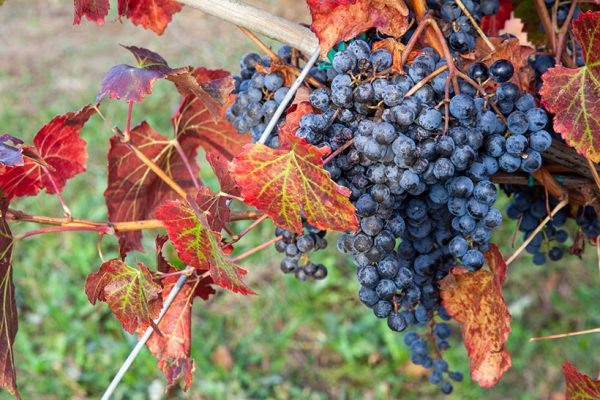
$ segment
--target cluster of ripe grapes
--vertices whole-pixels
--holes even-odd
[[[372,48],[377,35],[367,35],[365,39],[352,40],[328,62],[310,71],[325,87],[313,88],[308,99],[316,111],[302,116],[296,135],[316,146],[327,146],[334,150],[353,142],[324,167],[334,181],[350,189],[350,199],[356,207],[360,231],[340,235],[337,244],[338,251],[351,255],[360,287],[358,298],[377,318],[386,319],[390,330],[404,332],[411,328],[429,327],[431,335],[422,335],[410,330],[403,339],[410,349],[412,363],[431,368],[430,381],[447,394],[452,391],[452,383],[463,380],[462,373],[448,370],[448,364],[440,356],[449,346],[450,327],[442,321],[449,319],[442,305],[437,282],[447,275],[451,267],[462,267],[472,272],[483,267],[494,229],[502,223],[503,215],[496,207],[497,187],[490,179],[499,172],[532,174],[542,166],[544,153],[556,138],[547,114],[533,95],[521,91],[513,81],[515,69],[509,60],[500,59],[490,65],[475,63],[466,68],[467,75],[480,86],[496,88],[484,97],[474,85],[460,78],[447,87],[448,69],[431,78],[431,74],[447,64],[447,60],[429,48],[424,48],[401,73],[392,73],[393,56],[388,50]],[[270,61],[251,53],[242,59],[242,75],[235,86],[239,97],[227,115],[240,132],[250,131],[257,139],[287,88],[279,81],[252,68],[257,62],[267,66]],[[308,252],[325,247],[324,232],[311,232],[298,236],[278,228],[276,249],[285,254],[280,269],[303,280],[325,278],[326,267],[308,262]],[[561,259],[568,233],[560,227],[572,216],[590,238],[600,233],[600,225],[592,208],[582,208],[578,214],[559,213],[532,241],[527,248],[536,263]],[[548,207],[558,203],[552,198],[546,199],[544,191],[526,186],[511,185],[500,187],[513,198],[507,216],[519,220],[519,228],[527,239],[548,213]],[[454,0],[427,1],[437,16],[449,23],[444,33],[454,54],[473,48],[476,33]],[[498,11],[498,1],[462,0],[475,20]],[[445,119],[446,90],[449,90],[449,118]],[[277,137],[273,136],[268,145],[278,147]],[[543,64],[544,60],[532,59],[533,66]],[[286,49],[278,55],[285,60]]]

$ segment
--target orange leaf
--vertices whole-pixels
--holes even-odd
[[[490,253],[486,255],[493,273],[483,270],[458,274],[453,272],[439,282],[443,304],[449,315],[462,324],[462,331],[466,347],[470,360],[471,377],[483,387],[490,387],[495,385],[504,373],[512,364],[511,356],[505,346],[506,341],[511,330],[510,325],[510,315],[502,295],[501,285],[506,273],[506,265],[493,244]],[[461,271],[461,267],[456,270]]]
[[[565,400],[585,400],[600,399],[600,380],[595,380],[588,376],[578,371],[566,358],[562,367],[566,382]]]
[[[302,230],[301,212],[303,211],[307,222],[321,230],[357,230],[358,224],[355,214],[355,209],[348,199],[350,190],[333,182],[328,172],[324,170],[322,157],[330,152],[328,147],[318,148],[309,144],[304,140],[284,131],[280,133],[280,148],[273,149],[261,144],[246,145],[242,153],[234,159],[232,170],[237,183],[242,187],[242,194],[247,204],[252,205],[265,212],[275,223],[283,228],[300,234]]]
[[[301,118],[306,114],[311,113],[315,113],[315,110],[309,102],[301,102],[303,103],[293,104],[287,109],[286,116],[284,121],[279,128],[280,132],[283,132],[290,135],[295,135],[295,133],[298,129]]]
[[[403,0],[307,0],[312,18],[311,30],[316,34],[319,39],[322,57],[326,57],[328,52],[338,41],[348,40],[371,28],[376,28],[382,33],[399,38],[409,29],[409,10]]]

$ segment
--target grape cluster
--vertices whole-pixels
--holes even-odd
[[[535,188],[524,186],[504,188],[508,192],[513,191],[511,204],[507,207],[507,216],[518,221],[518,228],[523,234],[523,240],[528,239],[534,231],[548,215],[549,210],[555,207],[559,202],[552,196],[546,197],[546,192],[540,188]],[[548,258],[553,261],[558,261],[563,257],[564,251],[560,245],[565,243],[569,236],[567,231],[559,228],[564,226],[568,217],[568,213],[561,208],[553,217],[533,238],[526,247],[526,251],[533,255],[533,262],[537,265],[544,265]]]
[[[469,19],[454,0],[428,0],[427,3],[430,8],[437,11],[441,19],[440,24],[451,49],[458,52],[463,52],[474,49],[477,37],[477,33]],[[499,9],[499,0],[463,0],[462,3],[478,24],[481,17],[493,15],[497,13]]]
[[[275,249],[279,252],[285,255],[280,264],[281,271],[287,274],[293,273],[298,280],[303,281],[310,279],[321,280],[326,277],[328,272],[326,267],[322,264],[314,264],[308,260],[309,253],[322,249],[327,248],[327,240],[325,239],[326,231],[319,231],[308,225],[307,233],[299,235],[281,228],[277,227],[275,233],[276,236],[283,236],[280,240],[275,243]]]

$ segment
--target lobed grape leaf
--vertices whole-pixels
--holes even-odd
[[[180,258],[188,265],[202,271],[208,270],[215,284],[235,292],[246,295],[255,293],[249,289],[242,279],[246,271],[233,263],[225,254],[220,246],[220,235],[210,230],[202,214],[198,215],[187,205],[178,201],[171,201],[157,208],[156,217],[163,223],[172,242]]]
[[[180,12],[183,6],[179,3],[173,0],[118,0],[118,13],[120,17],[125,15],[134,25],[142,25],[145,29],[149,29],[160,35],[163,33],[167,25],[171,22],[173,14]]]
[[[211,166],[216,177],[219,182],[221,192],[223,192],[235,196],[241,197],[241,189],[235,181],[230,169],[231,162],[225,159],[217,153],[206,153],[206,159]]]
[[[66,181],[85,170],[87,157],[86,142],[80,137],[79,132],[90,117],[96,111],[89,105],[76,112],[70,112],[55,117],[36,134],[33,141],[35,146],[23,146],[22,150],[25,156],[22,165],[8,166],[0,177],[0,186],[9,200],[15,196],[30,196],[35,195],[43,188],[49,193],[56,193],[54,186],[47,175],[51,174],[59,192],[66,185]]]
[[[580,372],[566,359],[562,367],[566,383],[565,400],[585,400],[600,399],[600,380],[596,380]]]
[[[224,117],[224,113],[232,99],[220,106],[219,118],[212,118],[207,107],[197,96],[189,95],[183,97],[179,107],[171,119],[176,137],[189,139],[203,148],[209,153],[217,153],[230,160],[241,151],[243,145],[251,142],[250,134],[239,134]],[[232,81],[229,73],[222,70],[211,70],[203,68],[198,68],[192,74],[199,84],[213,82],[217,85],[212,90],[218,93],[230,92],[232,88]]]
[[[571,69],[560,66],[550,69],[542,76],[543,84],[540,90],[541,100],[546,109],[554,114],[554,130],[560,134],[570,146],[574,147],[580,154],[595,162],[600,162],[600,12],[581,13],[578,19],[573,22],[573,34],[576,40],[583,48],[585,66],[577,69]]]
[[[90,273],[86,280],[85,291],[91,304],[95,305],[97,300],[106,302],[116,316],[121,322],[125,330],[130,333],[145,329],[149,326],[154,326],[153,320],[157,318],[161,310],[163,301],[161,295],[162,287],[153,281],[154,277],[153,273],[141,263],[138,263],[139,269],[128,266],[122,261],[118,259],[112,259],[103,263],[98,271]]]
[[[88,20],[100,25],[104,25],[104,19],[108,14],[110,6],[109,0],[74,0],[74,19],[73,24],[81,24],[81,17],[86,17]]]
[[[234,159],[232,169],[236,181],[242,188],[242,194],[247,204],[252,205],[264,212],[280,227],[300,234],[302,230],[302,211],[308,223],[322,230],[356,230],[358,226],[354,207],[348,199],[350,190],[333,182],[328,172],[324,170],[322,157],[329,153],[330,149],[326,147],[318,148],[309,144],[303,139],[282,130],[279,135],[280,147],[276,150],[261,144],[246,145],[242,153]]]
[[[188,389],[192,381],[192,374],[194,367],[194,361],[190,359],[191,347],[191,310],[195,297],[201,297],[206,300],[210,295],[216,293],[210,285],[213,280],[209,277],[202,278],[194,274],[188,278],[159,323],[158,326],[162,335],[155,333],[151,335],[146,344],[151,353],[158,359],[158,366],[166,375],[168,381],[167,392],[178,378],[182,377],[185,383],[184,390]],[[168,237],[159,236],[156,241],[158,271],[165,273],[170,273],[178,271],[166,261],[162,254],[162,248]],[[163,286],[162,297],[164,301],[168,296],[178,279],[178,275],[162,279]],[[145,330],[138,330],[138,335],[142,336]]]
[[[118,222],[140,220],[154,217],[154,210],[165,201],[177,198],[177,194],[157,175],[130,150],[126,144],[121,143],[118,137],[114,136],[111,140],[110,149],[108,153],[108,186],[104,194],[108,210],[108,217],[111,222]],[[171,178],[185,190],[189,191],[195,188],[194,183],[181,157],[174,146],[172,141],[155,131],[148,123],[144,121],[130,131],[130,141],[140,149],[145,156],[158,166]],[[142,234],[139,230],[132,232],[118,232],[122,249],[125,253],[132,250],[144,251],[141,241]],[[190,163],[195,176],[199,175],[199,168],[196,162],[197,144],[192,141],[180,142]]]
[[[492,244],[492,249],[485,255],[492,272],[481,270],[473,272],[467,272],[462,268],[454,268],[439,284],[443,304],[449,315],[462,324],[462,331],[466,347],[470,360],[471,377],[483,387],[490,387],[495,385],[504,373],[512,364],[511,356],[505,346],[506,341],[511,330],[510,325],[510,314],[503,298],[501,286],[506,276],[506,265],[496,246]]]
[[[289,135],[295,135],[295,132],[298,130],[301,118],[305,115],[309,113],[315,113],[316,111],[314,107],[310,104],[307,100],[306,102],[302,102],[291,105],[286,111],[285,121],[279,126],[279,131]]]
[[[498,12],[492,15],[488,16],[484,16],[481,18],[480,27],[485,34],[489,36],[498,36],[500,31],[504,29],[506,21],[510,20],[513,9],[513,6],[510,0],[499,0],[499,8]]]
[[[8,202],[2,193],[0,208],[1,215],[0,220],[0,297],[2,300],[0,315],[0,387],[6,388],[10,393],[20,399],[16,379],[16,373],[13,350],[18,327],[18,319],[12,268],[12,255],[14,240],[8,224],[5,219],[6,211],[8,207]]]
[[[399,38],[409,29],[409,10],[403,0],[307,0],[312,18],[311,30],[316,34],[320,42],[321,56],[325,58],[334,45],[340,41],[352,39],[359,34],[371,28],[376,28],[382,33]]]

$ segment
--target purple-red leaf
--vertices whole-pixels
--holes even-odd
[[[322,230],[356,230],[358,225],[354,207],[348,199],[351,190],[332,181],[328,172],[324,170],[322,157],[330,152],[329,147],[318,148],[292,134],[281,132],[279,137],[281,146],[276,150],[261,144],[246,145],[242,153],[234,159],[232,170],[237,183],[242,187],[242,193],[245,202],[265,212],[280,227],[300,234],[303,228],[301,214],[302,210],[307,222]]]
[[[540,93],[544,105],[550,112],[554,113],[554,130],[560,133],[569,145],[575,148],[579,153],[595,162],[600,162],[600,12],[581,13],[579,18],[573,22],[573,34],[578,43],[582,46],[585,63],[583,67],[576,69],[571,69],[560,66],[550,69],[542,76],[543,84]]]
[[[506,275],[506,265],[496,246],[492,244],[490,252],[485,255],[492,272],[481,270],[474,272],[467,272],[462,268],[455,268],[440,283],[440,292],[443,304],[448,314],[461,324],[465,344],[470,360],[471,377],[483,387],[490,387],[495,385],[512,364],[511,356],[505,346],[506,341],[511,330],[510,325],[510,315],[502,295],[502,284]]]
[[[22,166],[24,163],[23,154],[23,150],[20,146],[24,143],[20,139],[8,134],[4,134],[0,136],[0,174],[5,172],[5,166]],[[10,140],[14,144],[12,145],[6,144]]]
[[[224,114],[228,106],[227,100],[223,105],[218,105],[217,119],[214,112],[211,116],[210,110],[200,97],[193,95],[186,95],[182,100],[172,119],[175,134],[180,140],[184,138],[194,140],[209,153],[221,154],[225,159],[230,160],[239,153],[244,145],[251,142],[250,134],[239,134],[225,118]],[[203,68],[199,68],[194,71],[193,75],[198,83],[205,86],[212,82],[212,91],[215,96],[223,96],[222,92],[229,92],[232,88],[232,81],[229,73],[222,70],[211,70]]]
[[[206,159],[211,166],[216,177],[220,185],[220,191],[234,196],[241,196],[241,189],[232,176],[230,169],[231,162],[224,159],[221,155],[214,153],[206,153]]]
[[[0,297],[1,301],[0,318],[0,387],[6,388],[10,393],[20,399],[16,379],[16,372],[14,360],[14,343],[18,327],[18,320],[12,269],[12,253],[14,242],[11,231],[5,219],[6,211],[8,205],[4,199],[2,199],[2,216],[0,219]]]
[[[10,200],[13,196],[35,195],[43,188],[49,193],[57,193],[48,176],[50,173],[59,191],[65,186],[67,180],[86,170],[87,153],[86,148],[86,142],[80,137],[79,132],[90,117],[95,111],[92,106],[87,106],[75,113],[71,112],[56,117],[42,128],[36,135],[34,139],[35,147],[23,146],[23,151],[26,156],[22,165],[7,167],[4,174],[0,175],[0,186]],[[43,164],[48,171],[43,171]]]
[[[119,259],[112,259],[102,264],[99,271],[90,273],[86,279],[85,290],[89,300],[93,305],[99,300],[107,303],[127,332],[132,333],[154,325],[153,320],[157,318],[162,306],[161,286],[154,282],[154,274],[142,264],[138,262],[139,270],[129,266]]]
[[[600,380],[593,379],[590,377],[580,372],[566,359],[562,367],[566,382],[565,400],[587,400],[600,399]]]
[[[215,284],[244,295],[254,294],[243,281],[246,271],[235,264],[225,255],[220,245],[220,235],[210,230],[206,221],[202,221],[189,206],[178,201],[171,201],[157,209],[156,216],[164,225],[171,240],[180,258],[188,265],[202,271],[208,270]]]
[[[109,0],[74,0],[74,19],[73,24],[81,24],[81,17],[86,17],[90,21],[92,21],[100,25],[104,24],[104,19],[108,14],[110,6]]]
[[[113,137],[108,155],[108,186],[104,194],[108,210],[108,214],[110,222],[118,222],[140,220],[154,217],[154,210],[165,201],[177,198],[177,194],[157,175],[132,152],[125,144],[121,143],[117,137]],[[144,121],[130,132],[131,143],[135,144],[149,160],[158,166],[172,179],[187,191],[195,188],[194,183],[182,159],[171,141],[154,130],[148,123]],[[142,235],[140,231],[119,233],[119,237],[124,251],[136,250],[143,251],[141,240]],[[192,166],[193,173],[197,176],[199,172],[199,167],[195,161],[197,153],[197,144],[191,141],[182,144],[185,153]]]
[[[227,204],[227,198],[215,193],[208,187],[201,187],[196,197],[196,201],[200,210],[205,212],[209,227],[214,231],[217,232],[221,231],[230,218],[230,209]]]
[[[177,13],[182,9],[182,5],[173,0],[118,0],[118,12],[119,16],[126,16],[134,25],[142,25],[145,29],[149,29],[160,35],[163,33],[166,27],[170,23],[173,14]]]
[[[317,36],[320,42],[321,56],[325,58],[329,51],[337,42],[350,39],[371,28],[377,28],[381,33],[400,38],[409,29],[409,10],[403,0],[308,0],[307,3],[310,9],[312,20],[311,29]]]

